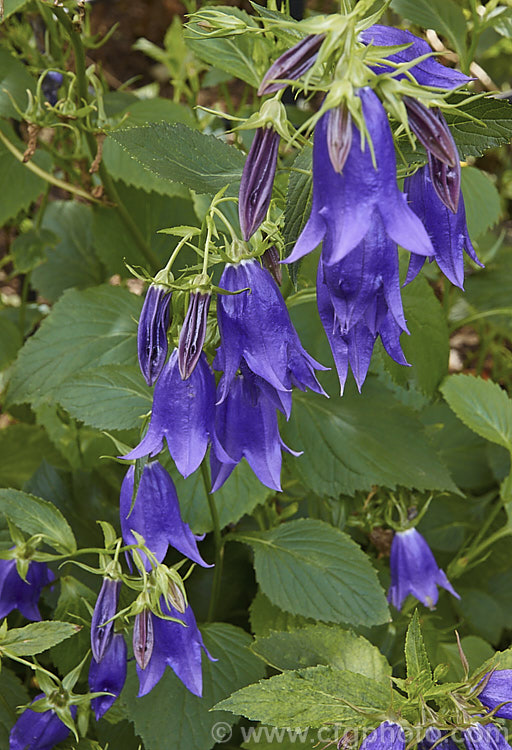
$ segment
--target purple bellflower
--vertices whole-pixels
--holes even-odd
[[[130,467],[123,481],[120,496],[120,518],[123,538],[126,544],[136,544],[135,531],[144,537],[146,544],[159,562],[163,561],[170,545],[182,554],[203,567],[211,567],[202,558],[197,547],[197,541],[203,539],[205,535],[195,536],[188,525],[182,520],[179,503],[174,484],[169,473],[156,461],[145,464],[139,484],[136,499],[132,510],[132,502],[135,470],[134,465]],[[152,566],[142,551],[141,554],[146,568],[149,572]]]
[[[493,715],[500,718],[512,719],[512,669],[495,670],[491,675],[484,678],[485,686],[478,694],[478,698],[482,704],[491,709],[495,709],[498,705],[503,704]]]
[[[350,363],[359,391],[366,377],[375,342],[379,333],[386,352],[401,365],[408,365],[400,346],[400,336],[403,331],[408,333],[400,293],[399,264],[397,246],[387,235],[380,216],[376,214],[368,232],[360,244],[340,261],[331,265],[325,263],[322,256],[319,262],[317,278],[317,301],[319,314],[331,348],[338,373],[342,394]]]
[[[190,300],[187,312],[181,332],[178,347],[178,361],[180,373],[183,380],[188,379],[192,373],[198,361],[202,351],[206,335],[208,315],[211,299],[211,293],[192,292],[190,296]]]
[[[177,349],[175,349],[163,369],[155,387],[152,413],[147,433],[138,445],[123,458],[131,460],[149,455],[154,457],[161,451],[164,438],[179,472],[185,477],[193,473],[200,465],[207,450],[210,432],[213,426],[215,395],[215,379],[203,352],[200,357],[190,377],[183,382],[179,370]]]
[[[212,491],[218,490],[230,475],[236,465],[245,457],[255,474],[262,483],[272,489],[280,491],[281,453],[282,448],[296,456],[301,454],[290,450],[282,440],[279,432],[276,409],[276,405],[258,385],[259,379],[242,364],[242,374],[236,376],[232,382],[225,400],[216,407],[215,431],[210,456],[212,479]]]
[[[466,730],[462,731],[463,740],[467,750],[511,750],[510,745],[496,726],[492,724],[484,724],[477,723]]]
[[[446,737],[445,739],[441,739],[445,734],[435,727],[428,727],[424,739],[418,743],[418,750],[431,750],[434,744],[436,744],[436,749],[443,750],[458,750],[457,745],[451,737]]]
[[[405,737],[403,728],[399,724],[392,722],[384,721],[364,739],[359,750],[404,750],[405,746]]]
[[[94,657],[92,658],[88,676],[89,688],[92,693],[99,692],[113,693],[111,695],[97,696],[91,700],[91,706],[97,722],[109,710],[122,691],[126,679],[127,669],[127,649],[123,634],[118,633],[113,635],[100,663],[98,663]]]
[[[403,96],[403,102],[407,108],[409,127],[428,152],[442,162],[454,168],[460,161],[459,154],[454,139],[443,115],[434,108],[428,108],[419,101],[409,96]]]
[[[134,657],[141,670],[145,670],[151,658],[153,652],[154,642],[153,617],[151,612],[146,608],[137,614],[134,621],[133,636],[132,640],[133,644]]]
[[[426,228],[431,238],[434,254],[428,259],[436,261],[440,269],[451,283],[463,289],[464,277],[464,262],[463,253],[464,249],[474,262],[481,266],[470,239],[466,223],[466,218],[463,198],[461,193],[458,202],[458,208],[455,214],[440,200],[433,186],[431,177],[428,167],[424,166],[413,175],[405,179],[404,188],[411,207],[422,221]],[[425,259],[417,256],[411,256],[406,282],[410,282],[419,272]]]
[[[107,649],[109,648],[113,635],[114,621],[106,623],[116,614],[119,596],[121,581],[105,577],[103,581],[101,589],[97,599],[93,613],[91,624],[91,648],[95,662],[101,662]]]
[[[153,385],[162,371],[168,352],[167,332],[170,320],[170,307],[171,293],[163,286],[156,284],[151,284],[146,294],[139,321],[137,338],[139,363],[141,371],[149,386]]]
[[[217,351],[213,367],[224,372],[217,394],[219,403],[226,399],[233,380],[242,363],[271,386],[281,403],[280,408],[288,418],[291,410],[291,390],[293,385],[303,390],[309,388],[318,393],[325,394],[315,375],[315,369],[326,369],[310,356],[304,349],[290,319],[286,304],[271,274],[254,259],[226,265],[219,283],[227,291],[249,290],[233,295],[219,295],[217,302],[217,312],[222,344]]]
[[[434,52],[428,43],[408,31],[383,25],[376,24],[363,31],[359,35],[359,39],[364,45],[372,44],[376,46],[392,46],[406,44],[411,44],[406,49],[388,56],[389,61],[396,63],[408,63],[417,58]],[[437,62],[433,56],[414,65],[409,71],[420,85],[440,88],[449,90],[457,88],[466,84],[472,79],[460,72],[449,68]],[[373,68],[374,72],[380,74],[384,73],[395,72],[396,68],[384,65],[380,65]],[[400,73],[394,77],[398,79],[407,77],[405,73]]]
[[[38,604],[42,588],[54,580],[54,574],[45,563],[31,561],[28,570],[25,582],[20,576],[17,571],[15,559],[0,560],[0,618],[4,618],[16,608],[24,617],[30,620],[41,620]]]
[[[184,624],[164,619],[148,612],[152,624],[153,644],[151,655],[144,669],[137,663],[137,672],[140,684],[139,697],[144,696],[152,690],[162,677],[166,667],[169,666],[190,692],[198,696],[202,696],[202,681],[201,652],[204,651],[210,660],[215,661],[211,656],[204,645],[201,634],[197,627],[194,615],[189,605],[182,615],[171,606],[168,606],[162,596],[161,600],[162,612],[167,615],[180,619]]]
[[[18,718],[10,733],[10,739],[9,750],[51,750],[57,744],[66,739],[70,730],[61,720],[55,711],[50,710],[39,713],[28,708]],[[76,715],[76,707],[72,706],[71,712],[74,719]],[[42,693],[35,698],[35,702],[45,697]]]
[[[425,256],[432,255],[432,245],[421,222],[409,207],[396,182],[396,164],[394,144],[386,112],[376,94],[370,88],[363,88],[358,92],[367,129],[372,141],[377,168],[373,164],[370,146],[367,141],[361,150],[361,135],[354,123],[350,150],[346,159],[342,174],[338,174],[331,164],[327,140],[328,112],[316,124],[313,153],[313,201],[310,217],[286,262],[294,262],[313,250],[323,241],[322,257],[327,264],[337,263],[361,243],[374,221],[375,214],[379,214],[388,236],[395,242],[412,252]]]
[[[404,531],[395,533],[392,541],[390,562],[391,574],[391,584],[387,598],[397,609],[401,609],[403,602],[410,593],[430,609],[434,608],[438,600],[438,586],[442,587],[458,599],[460,598],[451,585],[444,572],[438,567],[432,551],[423,537],[414,527]]]
[[[280,136],[271,126],[257,128],[245,163],[240,184],[238,208],[240,225],[243,239],[247,242],[257,230],[265,218],[270,204],[279,148]]]
[[[43,80],[41,88],[44,95],[49,103],[53,106],[57,103],[58,97],[58,90],[63,82],[63,74],[57,71],[48,71]]]
[[[317,57],[320,48],[325,38],[321,33],[320,35],[309,35],[284,52],[270,67],[263,78],[258,90],[258,96],[262,96],[273,93],[287,87],[288,83],[280,79],[296,80],[306,73],[313,65]]]

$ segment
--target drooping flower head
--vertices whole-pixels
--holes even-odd
[[[137,544],[133,531],[144,537],[146,545],[154,555],[158,562],[163,561],[170,545],[182,554],[203,567],[210,567],[202,558],[197,547],[197,541],[202,540],[205,536],[195,536],[188,525],[181,518],[179,502],[174,484],[169,473],[155,460],[145,465],[139,482],[136,500],[132,510],[135,470],[133,466],[129,468],[122,484],[120,498],[120,518],[123,538],[126,544]],[[151,563],[141,551],[146,570],[151,570]]]
[[[246,242],[257,230],[265,218],[270,204],[279,148],[280,136],[272,126],[265,126],[257,129],[245,163],[240,185],[238,206],[240,226],[243,238]]]
[[[113,635],[114,621],[108,622],[116,614],[119,596],[121,581],[106,577],[103,581],[94,609],[91,624],[91,648],[94,658],[97,662],[101,662],[107,649],[109,648]]]
[[[462,732],[463,740],[467,750],[511,750],[510,745],[496,726],[492,724],[484,724],[477,723]]]
[[[490,676],[487,674],[483,681],[485,684],[484,688],[478,693],[478,698],[482,704],[491,709],[495,709],[498,705],[503,704],[493,715],[500,718],[512,719],[512,669],[495,670]]]
[[[41,620],[41,615],[38,607],[38,603],[43,587],[54,580],[54,574],[45,563],[30,561],[25,581],[18,575],[15,558],[6,560],[0,560],[0,618],[4,618],[16,608],[24,617],[30,620]]]
[[[172,458],[181,474],[186,477],[193,473],[200,465],[206,452],[213,423],[215,396],[215,379],[204,354],[201,355],[194,370],[187,380],[182,380],[179,370],[177,349],[175,349],[163,369],[155,387],[152,413],[147,433],[139,444],[124,459],[136,459],[147,455],[155,456],[160,452],[165,438]]]
[[[441,270],[452,284],[463,288],[464,279],[464,250],[473,261],[481,266],[470,239],[466,223],[466,218],[463,198],[461,192],[458,202],[458,208],[455,214],[440,200],[433,186],[431,177],[428,167],[424,166],[413,175],[405,179],[404,188],[411,207],[422,221],[430,236],[434,252],[429,258],[430,261],[435,260]],[[419,272],[425,260],[416,256],[411,256],[406,282],[410,282]]]
[[[454,596],[460,598],[451,585],[445,574],[438,566],[431,550],[423,536],[413,527],[405,531],[395,533],[392,544],[390,561],[391,575],[391,584],[388,594],[388,599],[397,609],[401,609],[402,604],[408,595],[412,594],[428,608],[433,610],[438,600],[438,586],[442,587]]]
[[[325,393],[315,377],[315,369],[325,369],[305,351],[293,326],[284,300],[271,274],[253,258],[236,264],[227,264],[218,285],[229,291],[248,290],[235,295],[218,295],[217,310],[221,341],[213,366],[224,373],[217,395],[219,403],[226,399],[233,380],[242,363],[271,386],[278,394],[283,412],[289,417],[291,406],[291,390],[293,385],[303,390],[307,388],[319,393]]]
[[[363,241],[378,213],[388,236],[396,243],[413,252],[425,256],[432,254],[432,246],[422,223],[409,207],[396,182],[396,164],[394,144],[385,109],[375,93],[370,88],[363,88],[356,94],[360,97],[366,127],[371,138],[376,161],[376,168],[373,163],[371,150],[367,139],[361,149],[361,134],[354,123],[350,149],[341,174],[336,172],[329,157],[327,137],[328,112],[316,124],[313,153],[313,199],[310,217],[286,262],[296,261],[313,250],[323,241],[322,257],[327,264],[337,263]]]
[[[183,380],[188,379],[192,373],[200,357],[206,336],[208,315],[211,299],[211,294],[196,291],[191,293],[188,309],[180,335],[178,347],[178,363],[181,376]]]
[[[434,745],[441,750],[458,750],[457,745],[451,737],[446,737],[442,739],[444,733],[435,727],[429,727],[426,731],[424,739],[418,743],[418,750],[430,750]]]
[[[10,733],[10,739],[9,750],[51,750],[57,744],[66,739],[70,730],[53,710],[37,712],[27,708],[18,718]],[[74,719],[76,715],[76,706],[71,706],[71,713]],[[42,694],[35,698],[34,703],[46,697]]]
[[[397,245],[388,237],[379,215],[375,215],[369,230],[360,244],[340,261],[331,265],[323,261],[323,253],[319,262],[317,278],[317,302],[320,317],[331,347],[339,378],[342,393],[350,365],[359,390],[366,377],[376,339],[379,335],[388,354],[401,365],[408,365],[400,346],[400,336],[403,331],[408,333],[401,300]]]
[[[373,731],[365,738],[361,745],[360,750],[404,750],[405,746],[405,737],[403,728],[398,724],[394,722],[384,721]]]
[[[91,706],[97,722],[108,711],[121,693],[126,679],[127,669],[127,649],[123,634],[118,633],[113,635],[101,661],[98,663],[94,657],[92,658],[88,677],[90,693],[101,692],[112,693],[112,695],[97,696],[91,700]]]
[[[263,78],[258,90],[258,96],[274,93],[286,87],[289,83],[280,79],[296,80],[306,73],[313,65],[317,57],[320,48],[325,38],[321,33],[320,35],[309,35],[295,44],[280,56],[270,67]]]
[[[170,305],[171,295],[164,286],[156,284],[151,284],[147,292],[139,320],[137,337],[139,365],[148,385],[154,384],[163,368],[168,353],[167,331],[169,326],[170,316]]]
[[[201,654],[203,650],[210,660],[214,661],[204,645],[202,637],[196,623],[194,615],[189,605],[183,614],[167,604],[162,596],[161,600],[162,612],[166,615],[180,619],[185,624],[163,619],[149,612],[153,641],[151,655],[143,670],[137,662],[137,671],[140,686],[139,697],[145,695],[151,691],[163,676],[166,666],[170,667],[191,693],[202,696],[202,679]]]
[[[212,479],[212,491],[218,490],[230,475],[237,464],[245,457],[258,479],[265,485],[280,492],[281,457],[281,448],[295,455],[299,455],[286,446],[279,433],[276,406],[258,384],[261,380],[242,364],[242,373],[236,376],[231,383],[227,396],[216,408],[215,430],[210,456]]]

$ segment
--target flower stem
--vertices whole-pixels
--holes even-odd
[[[207,619],[208,623],[213,621],[220,594],[224,551],[218,514],[214,496],[210,491],[210,480],[207,467],[204,461],[201,465],[201,471],[205,490],[212,520],[215,545],[215,562],[214,575]]]

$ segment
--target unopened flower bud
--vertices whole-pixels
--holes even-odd
[[[245,164],[240,184],[239,199],[239,219],[243,238],[246,242],[257,230],[265,218],[270,203],[274,178],[276,169],[280,137],[278,133],[271,127],[263,127],[257,129],[248,155]]]
[[[171,295],[165,287],[153,283],[148,289],[139,321],[137,341],[139,365],[148,385],[152,386],[157,379],[164,365],[168,352],[167,331],[170,320],[170,303]]]
[[[198,361],[201,354],[205,339],[207,327],[208,313],[212,295],[208,292],[192,292],[190,296],[190,300],[187,312],[181,332],[178,347],[178,363],[181,376],[183,380],[188,379],[192,373]]]
[[[459,162],[459,156],[457,148],[448,126],[442,114],[437,110],[428,108],[419,101],[411,97],[405,96],[402,100],[406,106],[410,128],[426,150],[443,163],[453,167]]]
[[[135,659],[140,669],[144,670],[149,662],[153,651],[154,641],[153,621],[151,612],[147,609],[145,609],[136,615],[134,624],[133,637],[133,649]]]
[[[181,614],[184,614],[187,607],[187,602],[183,593],[180,587],[173,581],[169,579],[168,586],[167,597],[168,604],[172,606],[178,612]]]
[[[344,166],[352,144],[352,120],[349,110],[342,106],[338,106],[330,110],[327,122],[327,144],[330,160],[333,167],[337,173],[341,173]]]
[[[113,635],[113,621],[107,622],[116,614],[119,596],[121,581],[108,578],[104,578],[103,583],[93,613],[91,625],[91,649],[95,660],[100,664],[111,642]]]
[[[279,286],[281,286],[282,280],[282,270],[279,253],[275,246],[271,246],[265,251],[261,257],[262,262],[264,266],[271,274]]]
[[[271,66],[267,71],[262,81],[258,90],[258,96],[274,93],[287,86],[287,82],[279,82],[279,79],[296,80],[306,73],[313,65],[315,61],[322,43],[325,37],[323,34],[314,34],[306,37],[282,54]]]
[[[48,71],[43,80],[41,88],[44,95],[49,103],[53,106],[57,103],[58,97],[58,90],[63,82],[63,75],[57,71]]]
[[[455,214],[457,213],[461,189],[461,174],[460,163],[458,160],[454,166],[450,166],[436,158],[430,151],[428,154],[429,167],[432,184],[440,200]]]

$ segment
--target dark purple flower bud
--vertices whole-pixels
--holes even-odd
[[[144,668],[137,660],[137,672],[140,686],[139,697],[148,694],[162,677],[166,667],[169,666],[183,683],[194,695],[202,696],[202,681],[201,652],[204,651],[210,660],[215,661],[205,648],[201,634],[197,627],[196,621],[192,610],[189,605],[183,614],[168,605],[162,596],[161,605],[163,614],[177,618],[180,622],[166,620],[148,612],[151,619],[154,636],[154,643],[150,660],[146,662]]]
[[[70,730],[52,709],[39,713],[28,708],[18,718],[10,733],[10,739],[9,750],[51,750],[57,744],[66,739]],[[76,715],[76,706],[71,706],[71,713],[74,719]],[[46,696],[40,694],[33,702],[40,700]]]
[[[494,709],[501,704],[505,704],[493,715],[500,718],[512,719],[512,669],[506,669],[504,670],[497,670],[483,678],[483,682],[485,686],[478,694],[478,698],[487,708]]]
[[[278,285],[281,286],[282,282],[282,267],[280,263],[280,256],[276,246],[271,246],[262,254],[261,258],[263,265],[271,274]]]
[[[152,386],[157,379],[164,365],[168,352],[167,332],[170,320],[170,305],[171,295],[165,287],[153,283],[148,289],[139,320],[137,340],[139,365],[148,385]]]
[[[392,722],[384,721],[364,739],[359,750],[404,750],[405,746],[405,737],[403,728],[399,724]]]
[[[352,140],[352,119],[349,111],[343,105],[330,110],[328,113],[327,126],[327,146],[330,159],[333,168],[337,173],[341,173],[351,148]]]
[[[186,477],[193,473],[200,465],[207,450],[210,432],[213,428],[215,393],[215,379],[204,354],[200,355],[197,365],[189,378],[183,382],[178,365],[178,353],[176,348],[163,369],[155,387],[151,420],[146,434],[138,446],[123,458],[128,459],[137,459],[148,455],[155,456],[161,451],[165,437],[172,458],[181,474]]]
[[[41,88],[44,95],[48,101],[54,107],[58,99],[58,90],[62,84],[63,80],[63,76],[60,72],[54,71],[48,71],[43,80]]]
[[[454,214],[457,214],[461,189],[460,185],[461,177],[461,170],[459,161],[453,166],[449,166],[435,157],[429,151],[428,156],[429,169],[433,187],[442,203]]]
[[[484,725],[477,723],[468,729],[462,731],[463,740],[467,750],[511,750],[510,745],[496,726],[492,724]]]
[[[281,55],[271,66],[267,71],[258,89],[258,96],[274,93],[287,86],[287,82],[278,82],[280,79],[297,80],[309,70],[313,65],[317,57],[320,48],[325,38],[325,35],[309,35],[300,41]]]
[[[434,744],[436,745],[436,749],[443,750],[458,750],[457,745],[451,737],[446,737],[445,739],[441,739],[445,734],[435,727],[429,727],[426,731],[424,739],[418,743],[418,750],[431,750]]]
[[[376,46],[392,46],[406,44],[410,45],[406,49],[388,56],[389,60],[396,63],[407,63],[422,56],[433,52],[428,43],[408,31],[379,24],[375,24],[359,34],[359,40],[364,44],[372,44]],[[432,56],[409,68],[409,72],[420,85],[435,87],[451,90],[459,87],[473,80],[462,73],[438,63]],[[407,78],[405,72],[396,76],[396,68],[384,65],[372,67],[374,71],[379,74],[393,72],[395,79]]]
[[[189,378],[195,367],[198,361],[202,351],[206,335],[208,315],[211,299],[211,293],[192,292],[190,296],[190,300],[187,312],[180,335],[178,350],[178,361],[180,373],[183,380]]]
[[[388,594],[388,599],[397,609],[401,609],[403,602],[410,593],[430,609],[434,608],[438,600],[438,586],[442,587],[458,599],[460,598],[451,585],[444,572],[438,567],[432,551],[423,536],[413,527],[405,531],[395,533],[392,544],[390,561],[391,577],[391,584]]]
[[[133,531],[143,536],[147,546],[159,562],[163,561],[170,545],[187,557],[203,567],[210,567],[202,558],[197,547],[197,541],[203,539],[205,535],[195,536],[188,525],[182,520],[179,503],[174,484],[168,472],[157,462],[151,462],[144,466],[137,493],[136,501],[132,509],[135,470],[133,466],[129,468],[121,487],[120,502],[120,518],[123,538],[126,544],[137,544]],[[141,551],[140,554],[147,570],[151,571],[151,563]]]
[[[133,647],[134,655],[137,665],[141,670],[145,670],[151,658],[154,647],[154,639],[153,616],[149,610],[145,609],[136,615],[134,623],[133,636]]]
[[[419,101],[411,97],[405,96],[403,100],[407,110],[410,128],[427,151],[439,160],[453,167],[459,162],[459,154],[454,140],[443,116],[440,112],[426,107]]]
[[[97,599],[93,613],[91,624],[91,647],[94,659],[98,662],[102,661],[106,650],[109,646],[112,639],[114,623],[113,621],[106,623],[116,614],[119,596],[121,581],[108,578],[104,578],[100,592]]]
[[[404,189],[410,206],[423,223],[430,236],[434,252],[430,259],[436,261],[440,269],[453,284],[463,289],[464,277],[464,250],[475,263],[481,266],[470,239],[466,223],[465,209],[462,195],[460,192],[457,211],[455,214],[442,202],[434,188],[428,167],[424,166],[413,175],[404,181]],[[410,282],[420,270],[425,260],[418,256],[411,256],[406,282]]]
[[[218,490],[230,475],[237,464],[245,457],[255,474],[262,483],[274,490],[281,491],[280,477],[282,457],[281,448],[295,455],[300,455],[287,447],[280,436],[277,419],[276,406],[256,384],[259,379],[246,366],[242,365],[242,374],[235,377],[231,384],[226,398],[216,408],[215,434],[212,443],[210,458],[212,478],[212,491]]]
[[[242,237],[246,242],[255,233],[265,218],[269,207],[276,168],[280,137],[278,133],[271,127],[262,127],[257,129],[245,163],[240,185],[238,210]]]
[[[30,620],[42,620],[38,607],[38,602],[43,587],[54,580],[54,575],[45,563],[30,561],[25,582],[18,574],[15,559],[0,560],[0,618],[4,618],[16,608],[24,617]]]
[[[123,635],[118,633],[113,635],[100,663],[92,657],[88,678],[90,692],[108,692],[114,695],[97,696],[91,700],[91,706],[97,722],[109,710],[122,691],[126,679],[127,669],[127,649]]]

